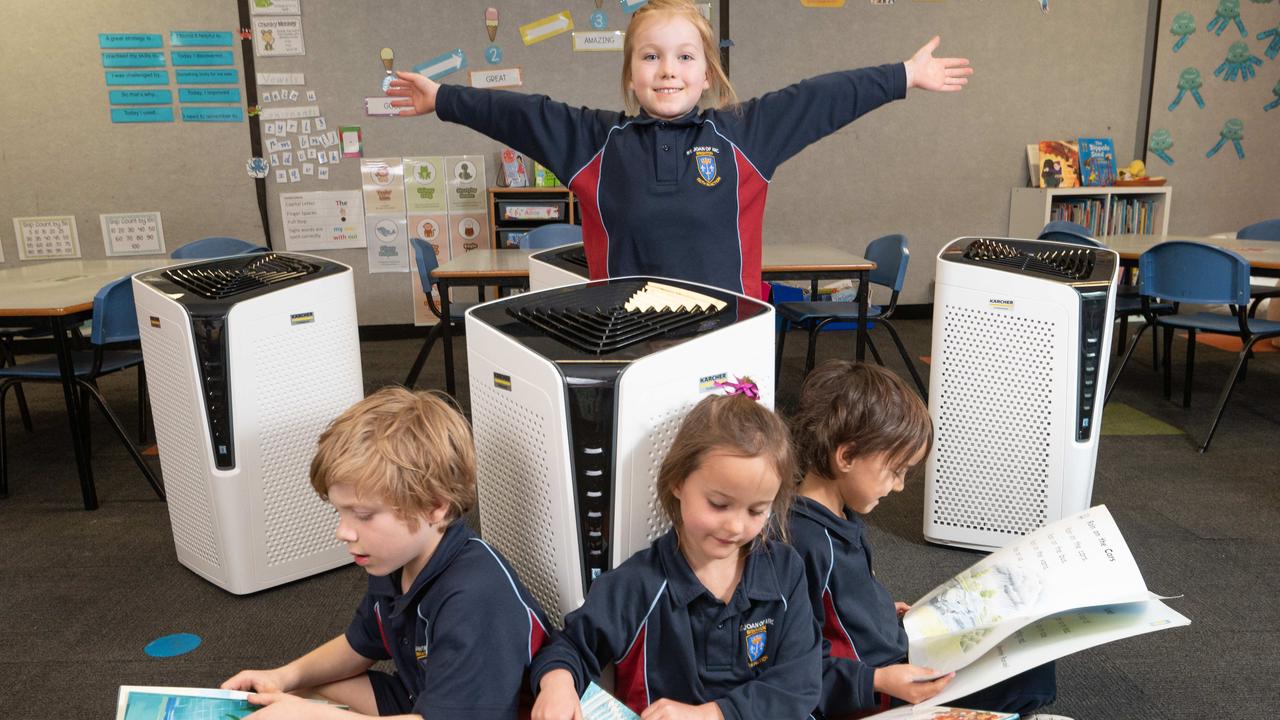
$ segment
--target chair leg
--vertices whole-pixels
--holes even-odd
[[[876,364],[883,367],[885,365],[877,347],[875,345],[874,341],[869,334],[866,337],[866,347],[869,349]]]
[[[129,437],[120,421],[110,409],[98,388],[89,382],[78,380],[77,382],[83,390],[93,397],[102,413],[126,448],[159,499],[166,499],[165,493],[161,485],[140,453]]]
[[[890,335],[898,350],[922,397],[927,401],[927,392],[921,377],[918,372],[910,355],[893,325],[887,320],[882,319],[881,322]]]
[[[33,425],[23,389],[20,383],[15,386],[15,395],[24,428],[29,434],[34,431]],[[0,367],[7,365],[16,365],[16,358],[12,350],[10,337],[6,336],[0,340]]]
[[[775,355],[775,386],[780,378],[781,369],[781,365],[786,337],[792,325],[788,319],[783,318],[779,320],[781,324],[777,335]]]
[[[1160,330],[1159,326],[1153,326],[1152,343],[1152,370],[1160,370],[1159,346]],[[1173,332],[1167,327],[1164,331],[1166,335]]]
[[[1128,315],[1124,315],[1119,318],[1119,333],[1118,338],[1121,340],[1116,345],[1114,353],[1117,357],[1123,354],[1125,348],[1123,342],[1123,338],[1127,337],[1128,333]]]
[[[7,444],[7,432],[5,406],[5,397],[12,382],[0,383],[0,498],[8,498],[8,467]]]
[[[1143,333],[1152,325],[1146,322],[1137,330],[1120,363],[1113,373],[1108,385],[1104,399],[1104,406],[1108,401],[1124,369],[1137,346]]]
[[[823,321],[809,326],[808,345],[804,374],[804,378],[811,372],[815,364],[816,356],[816,343],[818,334],[827,321]]]
[[[1183,408],[1189,408],[1191,404],[1192,381],[1194,369],[1196,338],[1196,329],[1192,329],[1188,330],[1187,343],[1185,377],[1184,381],[1183,404]]]
[[[1164,362],[1163,371],[1163,396],[1167,401],[1171,396],[1171,355],[1173,336],[1174,334],[1171,329],[1166,329],[1164,337],[1164,347],[1163,358]]]
[[[1203,453],[1207,451],[1228,401],[1237,382],[1240,371],[1252,346],[1258,340],[1256,336],[1246,341],[1240,353],[1235,367],[1232,373],[1228,378],[1226,384],[1220,396],[1218,404],[1208,432],[1203,443],[1199,448],[1199,452]]]
[[[442,323],[448,321],[442,320],[429,331],[419,352],[404,383],[405,387],[411,389],[413,388],[418,378],[433,345],[436,340],[443,332]]]

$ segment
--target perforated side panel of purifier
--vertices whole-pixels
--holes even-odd
[[[154,425],[160,450],[162,474],[174,537],[175,545],[213,567],[221,567],[221,558],[216,540],[210,490],[205,470],[212,464],[209,436],[200,417],[190,417],[183,409],[201,405],[196,395],[199,385],[191,374],[191,364],[183,357],[188,350],[183,329],[167,327],[163,330],[153,329],[143,322],[139,325],[146,358],[145,373],[152,398],[171,398],[165,402],[153,402]]]
[[[647,540],[651,542],[666,532],[671,525],[662,508],[657,496],[656,487],[661,466],[669,450],[683,419],[697,402],[690,402],[678,408],[653,416],[649,420],[650,432],[647,439],[649,466],[647,477],[649,488],[648,495],[649,499],[645,521]]]
[[[254,378],[253,395],[258,411],[258,440],[260,445],[266,561],[268,567],[313,555],[342,545],[335,536],[336,516],[332,506],[318,498],[309,481],[309,469],[319,436],[328,424],[360,396],[349,388],[361,388],[360,365],[340,360],[350,357],[358,343],[356,319],[349,314],[289,328],[287,332],[270,334],[254,343],[251,368],[232,367],[233,381],[240,372]]]
[[[1035,530],[1046,522],[1053,420],[1055,412],[1055,358],[1060,356],[1057,328],[1055,322],[1013,315],[1007,312],[948,305],[943,312],[943,340],[933,359],[940,371],[941,381],[936,390],[935,433],[936,453],[934,506],[929,509],[936,524],[970,530],[1019,535]]]
[[[548,483],[553,481],[545,445],[547,420],[532,409],[513,401],[511,393],[483,383],[471,383],[473,426],[487,430],[475,433],[478,465],[484,469],[477,482],[482,535],[508,559],[525,585],[542,606],[553,616],[562,605],[554,580],[561,572],[553,552],[555,537],[551,522],[553,515]]]

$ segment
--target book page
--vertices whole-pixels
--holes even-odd
[[[921,598],[903,618],[909,641],[909,663],[945,672],[955,671],[976,660],[1016,630],[1040,618],[1076,608],[1144,601],[1150,596],[1134,558],[1105,506],[1100,505],[1046,526],[993,553]]]
[[[723,309],[728,303],[703,294],[662,283],[649,281],[644,287],[630,297],[623,307],[628,311],[672,310],[700,308],[713,308],[718,311]]]
[[[1173,610],[1159,600],[1153,598],[1146,601],[1073,610],[1039,620],[1015,632],[974,662],[959,670],[942,692],[921,704],[936,705],[966,696],[1045,663],[1085,649],[1128,637],[1190,624],[1189,619]]]
[[[590,682],[580,699],[580,703],[584,720],[640,720],[637,715],[621,702],[593,682]]]

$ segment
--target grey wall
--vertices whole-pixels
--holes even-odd
[[[930,3],[901,0],[890,6],[874,6],[864,0],[849,0],[842,9],[804,9],[797,3],[733,2],[731,13],[733,41],[732,76],[738,93],[745,98],[824,71],[905,60],[936,33],[943,38],[936,55],[968,57],[976,71],[967,88],[956,95],[911,91],[906,99],[874,111],[836,134],[813,145],[781,167],[771,185],[765,223],[765,242],[821,241],[860,251],[873,238],[892,232],[905,233],[911,245],[911,262],[901,303],[931,302],[934,258],[942,245],[958,236],[1007,233],[1010,189],[1027,185],[1025,145],[1042,139],[1113,136],[1118,158],[1133,158],[1142,80],[1147,2],[1051,1],[1051,13],[1042,14],[1035,0]]]

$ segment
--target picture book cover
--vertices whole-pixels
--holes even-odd
[[[1078,149],[1080,160],[1081,184],[1085,186],[1110,186],[1114,184],[1116,179],[1116,168],[1114,144],[1112,138],[1083,138],[1078,138]]]
[[[1041,186],[1048,188],[1071,188],[1080,186],[1079,161],[1079,153],[1075,141],[1054,141],[1040,141],[1039,146],[1040,170]]]
[[[1041,187],[1041,176],[1039,162],[1039,148],[1037,143],[1030,143],[1026,145],[1027,164],[1029,173],[1029,187]]]

